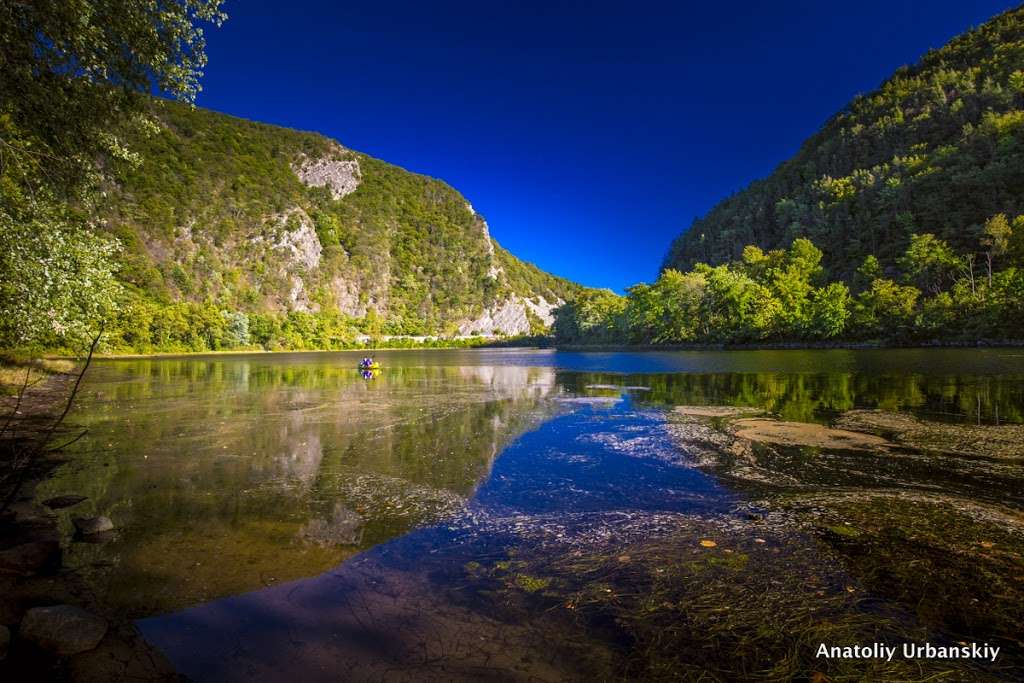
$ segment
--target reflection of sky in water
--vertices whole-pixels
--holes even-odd
[[[684,456],[673,447],[664,429],[662,416],[652,411],[635,410],[628,399],[616,406],[602,407],[584,406],[569,414],[555,418],[522,437],[504,451],[493,467],[490,478],[477,492],[473,502],[481,507],[529,513],[582,512],[623,509],[677,511],[698,510],[715,505],[723,492],[704,472],[678,464],[688,464]]]

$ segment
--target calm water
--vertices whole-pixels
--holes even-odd
[[[93,367],[73,418],[89,433],[39,496],[78,493],[90,498],[64,515],[65,531],[71,514],[106,514],[118,528],[104,543],[71,542],[67,563],[85,573],[105,601],[133,619],[182,672],[198,680],[268,679],[335,680],[342,670],[355,679],[428,678],[558,679],[609,675],[627,644],[599,624],[580,627],[534,621],[530,603],[510,612],[500,586],[518,586],[529,600],[552,591],[546,582],[522,572],[495,588],[475,569],[490,562],[504,572],[524,553],[570,556],[588,547],[610,547],[706,523],[732,529],[748,516],[758,492],[718,477],[670,438],[667,424],[674,405],[752,406],[785,420],[826,424],[854,408],[879,408],[952,425],[1012,425],[1024,422],[1024,352],[1009,350],[784,351],[772,352],[576,353],[528,350],[378,352],[383,374],[365,381],[355,368],[359,353],[287,354],[101,361]],[[924,459],[897,463],[906,488],[1021,504],[1019,482],[1002,470],[950,473]]]

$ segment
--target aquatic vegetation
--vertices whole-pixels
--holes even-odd
[[[1020,625],[1024,619],[1024,514],[1009,505],[1024,483],[1024,466],[1007,458],[1020,443],[1012,444],[1019,425],[973,425],[927,422],[911,415],[865,410],[847,411],[835,422],[842,430],[819,424],[798,424],[763,418],[747,418],[722,410],[723,415],[695,416],[680,410],[673,415],[671,431],[682,449],[701,454],[700,464],[722,474],[758,496],[754,504],[771,515],[784,514],[784,528],[815,534],[848,576],[852,593],[863,591],[913,615],[908,622],[942,634],[953,641],[984,640],[1003,644],[1002,667],[1020,666],[1024,660]],[[915,451],[914,447],[943,454],[942,458]],[[958,681],[967,674],[946,672]],[[995,465],[987,458],[1002,458]]]
[[[828,525],[824,528],[830,532],[841,538],[857,538],[861,536],[861,532],[847,524],[834,524],[832,525]]]
[[[551,579],[547,578],[537,577],[524,574],[518,574],[515,579],[515,584],[519,587],[528,592],[533,593],[542,590],[550,585]]]
[[[925,421],[910,414],[879,410],[854,410],[844,413],[837,421],[837,425],[861,432],[884,435],[908,447],[970,457],[980,456],[993,458],[1024,459],[1024,424],[971,424]]]
[[[824,538],[843,558],[846,568],[872,593],[900,602],[913,610],[922,623],[955,635],[956,640],[1005,640],[1004,657],[1017,665],[1024,663],[1021,650],[1021,624],[1024,619],[1024,517],[974,502],[940,497],[913,497],[892,492],[876,493],[860,492],[787,497],[775,503],[788,510],[805,512],[802,523],[807,529],[822,529]]]
[[[628,680],[741,680],[774,681],[811,680],[817,672],[831,680],[917,681],[946,680],[998,681],[998,668],[987,670],[971,662],[822,660],[814,657],[818,643],[922,642],[935,635],[899,605],[874,600],[858,581],[846,573],[840,558],[811,536],[795,534],[773,524],[756,523],[761,544],[747,532],[712,519],[693,520],[671,532],[631,543],[581,547],[571,552],[536,552],[524,545],[517,556],[521,572],[559,578],[546,587],[544,609],[532,611],[534,622],[565,629],[567,621],[598,638],[620,643],[614,663],[614,678]],[[719,538],[716,548],[703,548],[696,540],[702,535]],[[513,604],[505,593],[486,594],[503,606]]]

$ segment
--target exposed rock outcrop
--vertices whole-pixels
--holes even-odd
[[[554,310],[566,302],[560,299],[553,302],[549,302],[542,296],[537,295],[536,300],[530,299],[522,299],[523,302],[545,325],[550,327],[554,321]]]
[[[313,159],[303,156],[292,168],[300,180],[305,184],[312,187],[327,187],[335,200],[340,199],[354,192],[358,188],[361,181],[361,172],[358,160],[354,159],[343,160],[334,158],[327,158]],[[343,152],[345,148],[337,146],[338,152]]]
[[[477,318],[466,321],[459,326],[459,334],[466,335],[477,333],[485,335],[495,333],[510,336],[531,334],[531,328],[528,310],[539,318],[545,325],[550,326],[553,321],[553,310],[564,302],[550,303],[540,296],[536,297],[537,301],[516,296],[486,310]]]
[[[312,221],[305,211],[297,208],[276,217],[282,229],[280,235],[273,244],[274,248],[287,252],[289,265],[302,267],[311,271],[316,269],[320,265],[322,252],[322,248]]]

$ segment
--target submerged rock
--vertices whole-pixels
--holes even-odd
[[[25,543],[0,551],[0,572],[4,572],[24,576],[28,576],[59,568],[61,561],[61,546],[56,540],[38,540]]]
[[[113,522],[106,516],[96,516],[98,517],[82,518],[74,518],[73,523],[77,531],[83,535],[92,535],[114,530]]]
[[[19,633],[21,637],[60,656],[68,656],[91,650],[97,646],[107,632],[107,624],[105,620],[76,606],[68,605],[31,608],[22,621]]]
[[[363,532],[364,520],[362,516],[337,503],[334,509],[330,519],[312,519],[300,531],[300,535],[304,540],[322,546],[345,545],[355,545],[361,543]]]
[[[878,451],[887,447],[890,443],[885,439],[875,435],[833,428],[814,423],[788,422],[765,418],[745,418],[733,423],[736,436],[748,440],[787,446],[804,446],[836,449]]]
[[[73,506],[87,500],[86,496],[70,494],[53,497],[43,501],[43,505],[51,509],[60,509]]]
[[[134,626],[127,624],[121,624],[110,628],[98,646],[74,657],[68,662],[68,681],[100,681],[105,682],[122,681],[181,683],[186,679],[176,673],[173,667],[163,654],[143,639]]]

